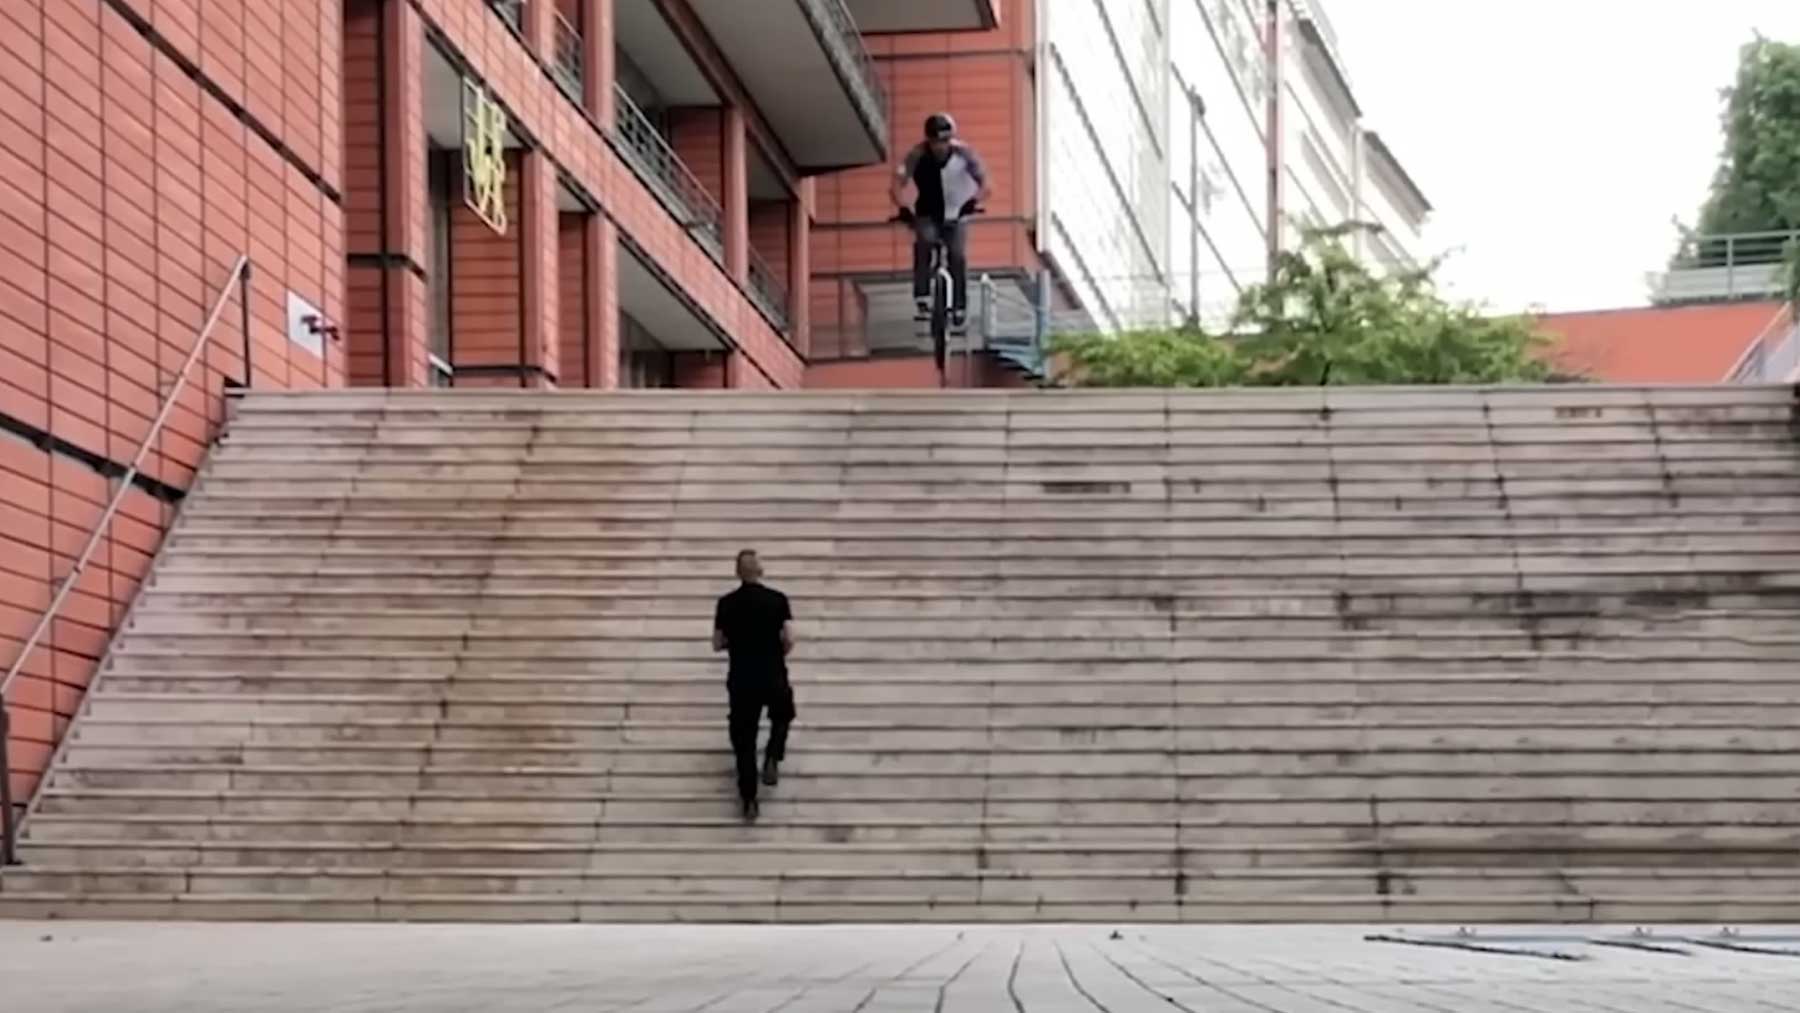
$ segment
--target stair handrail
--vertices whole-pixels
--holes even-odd
[[[64,576],[50,602],[0,682],[0,865],[15,864],[14,819],[8,739],[10,724],[5,695],[53,623],[89,562],[138,475],[150,448],[160,434],[233,294],[247,278],[250,261],[247,254],[238,256],[149,429],[145,433],[106,508],[92,530],[69,572]],[[249,361],[245,361],[245,376],[249,376]],[[246,348],[250,341],[246,332]]]

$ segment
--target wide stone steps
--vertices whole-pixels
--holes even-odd
[[[974,842],[989,838],[1028,841],[1093,835],[1096,828],[1131,828],[1134,838],[1202,840],[1241,832],[1240,840],[1282,841],[1288,831],[1341,840],[1382,840],[1401,830],[1449,841],[1464,833],[1491,835],[1490,827],[1535,828],[1541,837],[1580,833],[1624,840],[1682,825],[1692,834],[1748,837],[1797,833],[1800,823],[1776,779],[1748,780],[1729,797],[1632,798],[1615,786],[1610,797],[1517,794],[1493,799],[1447,797],[1441,792],[1390,793],[1377,800],[1309,797],[1304,784],[1294,784],[1295,795],[1188,792],[1118,799],[1038,801],[1000,798],[865,797],[825,795],[814,779],[801,779],[768,803],[784,820],[753,834],[709,792],[534,796],[420,792],[398,800],[366,792],[214,792],[172,789],[147,792],[52,786],[34,823],[36,841],[68,835],[67,826],[81,825],[80,837],[110,836],[95,820],[118,820],[124,835],[144,838],[276,833],[283,840],[307,836],[258,828],[312,822],[325,837],[429,838],[440,831],[464,839],[506,839],[537,834],[657,839],[656,828],[704,839],[818,839],[822,842],[903,837]]]
[[[1467,749],[1531,747],[1566,750],[1598,745],[1674,751],[1781,748],[1800,726],[1777,718],[1717,722],[1683,715],[1676,721],[1604,722],[1487,717],[1476,723],[1427,718],[1423,720],[1316,719],[1299,729],[1280,721],[1222,725],[1177,714],[1171,722],[989,723],[985,728],[808,718],[809,742],[821,750],[863,749],[892,759],[963,752],[992,759],[1012,750],[1104,751],[1111,758],[1137,751],[1208,752],[1262,747],[1276,738],[1293,753],[1346,749],[1406,749],[1450,745]],[[319,723],[168,720],[164,722],[89,720],[64,753],[73,763],[143,756],[145,762],[190,761],[207,756],[242,756],[244,763],[281,762],[290,750],[305,750],[307,763],[455,763],[497,752],[530,767],[573,750],[589,761],[624,760],[638,751],[716,747],[717,721],[646,721],[545,724],[465,724],[421,722],[377,722],[352,726]]]
[[[1488,771],[1449,771],[1423,767],[1382,772],[1272,773],[1195,772],[1139,776],[1080,773],[995,779],[984,773],[910,774],[904,772],[817,774],[795,781],[769,804],[817,815],[848,802],[875,804],[889,817],[910,813],[968,821],[991,815],[1085,812],[1093,806],[1124,805],[1149,815],[1190,802],[1210,807],[1241,798],[1337,814],[1347,799],[1363,809],[1365,833],[1375,827],[1389,800],[1400,806],[1455,798],[1510,802],[1580,798],[1691,802],[1697,798],[1766,801],[1791,797],[1800,776],[1789,770],[1702,771],[1684,766],[1682,757],[1664,757],[1662,763],[1620,771],[1579,769],[1512,778],[1499,785]],[[516,816],[519,799],[539,801],[545,813],[593,814],[598,800],[610,814],[639,818],[660,812],[692,815],[697,799],[705,802],[708,817],[731,812],[730,791],[717,788],[720,772],[700,774],[617,773],[608,780],[579,770],[525,769],[498,775],[458,769],[396,771],[391,768],[264,768],[236,770],[221,766],[167,765],[76,769],[62,772],[49,790],[112,798],[131,793],[156,798],[203,795],[224,798],[266,797],[285,806],[311,805],[314,798],[355,799],[357,811],[369,810],[386,794],[417,805],[418,812],[481,814],[490,810]]]
[[[1727,692],[1683,685],[1681,694],[1638,700],[1612,698],[1606,691],[1547,700],[1538,686],[1508,682],[1479,697],[1433,698],[1428,685],[1420,692],[1369,693],[1365,698],[1308,694],[1303,700],[1256,694],[1258,686],[1247,683],[1221,693],[1212,702],[1172,704],[1168,686],[1146,685],[1142,692],[1101,702],[1010,703],[986,691],[973,703],[912,704],[906,720],[932,729],[1282,726],[1297,722],[1340,721],[1371,725],[1423,725],[1499,719],[1515,723],[1603,725],[1689,718],[1708,726],[1736,723],[1781,726],[1800,723],[1800,688],[1733,697]],[[337,728],[341,736],[397,734],[406,729],[442,730],[443,735],[528,733],[532,738],[593,734],[595,730],[699,723],[715,731],[726,710],[724,704],[698,689],[686,699],[646,700],[626,686],[609,701],[575,697],[555,700],[458,698],[450,694],[430,701],[387,694],[270,696],[135,693],[110,690],[93,698],[84,727],[219,723],[263,734],[280,734],[279,729]],[[866,701],[849,686],[834,694],[810,686],[807,701],[808,725],[860,727],[891,722],[893,701]]]
[[[1714,661],[1788,661],[1800,667],[1800,636],[1711,635],[1696,633],[1472,633],[1461,631],[1400,633],[1377,631],[1306,636],[1287,635],[1271,641],[1247,641],[1240,636],[1197,636],[1184,634],[1040,637],[920,637],[922,631],[896,631],[884,636],[811,637],[805,658],[819,664],[938,664],[975,661],[1042,662],[1051,670],[1082,662],[1216,662],[1269,659],[1486,658],[1528,654],[1576,653],[1647,656],[1664,659],[1695,657]],[[259,666],[291,659],[386,659],[428,662],[445,659],[471,664],[537,659],[549,665],[592,663],[610,667],[638,662],[706,664],[711,651],[692,637],[633,635],[537,638],[485,634],[396,636],[244,634],[169,634],[132,631],[121,636],[118,643],[138,660],[221,657],[254,659]]]
[[[1568,388],[894,395],[422,392],[257,393],[238,404],[31,809],[18,868],[0,874],[0,913],[23,916],[668,921],[1795,921],[1800,839],[1800,425],[1791,388]],[[758,547],[798,612],[800,725],[758,825],[735,818],[720,669],[706,635],[735,550]]]
[[[972,607],[970,611],[924,618],[891,612],[862,615],[834,610],[810,612],[805,624],[809,639],[883,641],[927,630],[950,639],[1071,639],[1087,637],[1294,637],[1302,640],[1354,631],[1418,632],[1430,636],[1505,637],[1523,632],[1551,637],[1585,635],[1601,637],[1657,633],[1683,636],[1772,638],[1800,632],[1800,610],[1691,611],[1677,614],[1600,615],[1575,610],[1522,612],[1514,615],[1440,613],[1290,614],[1144,610],[1136,614],[1038,610],[1038,616],[984,613]],[[253,607],[246,603],[243,611],[197,606],[137,610],[128,628],[135,634],[167,636],[243,635],[261,637],[388,636],[405,629],[407,639],[479,637],[690,639],[712,621],[710,612],[620,610],[598,615],[586,610],[525,609],[501,616],[471,616],[453,609],[397,609],[373,604],[360,608]]]
[[[1509,878],[1537,885],[1580,870],[1580,854],[1617,862],[1618,877],[1640,880],[1636,892],[1650,892],[1649,880],[1662,880],[1666,890],[1716,890],[1729,882],[1750,890],[1800,887],[1789,842],[1696,842],[1695,849],[1711,848],[1736,866],[1729,870],[1679,867],[1692,853],[1666,846],[1565,840],[1547,846],[1392,842],[1171,845],[1058,841],[1024,844],[827,843],[758,840],[715,843],[611,842],[591,838],[569,842],[348,842],[301,838],[277,842],[152,840],[62,840],[25,846],[28,870],[122,869],[242,875],[242,870],[294,869],[300,876],[348,873],[408,872],[470,878],[499,871],[564,872],[563,881],[610,880],[627,884],[626,892],[684,892],[680,879],[692,893],[743,894],[758,880],[772,886],[812,878],[838,882],[835,892],[863,890],[894,894],[894,880],[930,877],[972,886],[1003,882],[1017,900],[1056,899],[1056,895],[1176,902],[1183,874],[1194,879],[1193,894],[1224,893],[1220,886],[1264,880],[1315,894],[1326,881],[1372,887],[1377,877],[1404,877],[1435,868],[1447,889],[1459,889],[1452,874],[1458,867],[1481,869],[1469,879]],[[638,881],[651,878],[669,882],[660,890]],[[466,892],[438,887],[433,893]]]
[[[1708,620],[1727,615],[1767,618],[1800,611],[1800,588],[1726,591],[1729,579],[1629,591],[1596,589],[1584,592],[1526,592],[1515,589],[1481,593],[1384,591],[1359,594],[1318,589],[1268,593],[1252,590],[1181,595],[1033,594],[1019,587],[991,594],[948,596],[895,592],[866,597],[825,593],[815,599],[809,622],[823,618],[934,619],[969,617],[1002,620],[1217,616],[1222,621],[1268,618],[1419,621],[1454,619],[1510,624],[1573,617],[1599,622],[1646,619],[1670,623]],[[473,628],[485,623],[504,625],[525,618],[595,620],[683,616],[708,623],[716,600],[714,595],[602,590],[576,587],[544,594],[486,589],[462,593],[399,589],[357,593],[316,587],[289,587],[264,593],[217,591],[172,591],[159,585],[160,595],[143,600],[133,615],[187,614],[210,619],[223,615],[257,623],[272,613],[296,617],[383,614],[438,618],[459,617]]]

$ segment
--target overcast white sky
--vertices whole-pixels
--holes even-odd
[[[1642,305],[1646,296],[1645,274],[1663,267],[1675,241],[1672,215],[1691,222],[1706,192],[1721,144],[1719,91],[1733,80],[1738,47],[1756,30],[1786,41],[1800,41],[1800,0],[1324,0],[1340,38],[1348,71],[1371,126],[1382,134],[1437,208],[1430,241],[1439,252],[1455,252],[1442,277],[1455,294],[1511,311],[1537,304],[1560,310]]]

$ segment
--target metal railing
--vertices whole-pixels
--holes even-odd
[[[550,66],[555,80],[567,96],[578,105],[584,104],[584,82],[585,72],[583,48],[583,34],[557,9],[554,13],[554,52]]]
[[[748,264],[749,292],[760,308],[775,324],[784,337],[789,337],[790,315],[789,292],[754,248],[750,246],[748,250]]]
[[[145,433],[98,522],[93,528],[69,572],[61,580],[48,605],[0,681],[0,866],[16,863],[15,812],[10,786],[11,774],[8,740],[11,725],[5,702],[8,691],[52,625],[95,552],[139,474],[149,450],[162,431],[235,290],[248,307],[243,286],[249,275],[249,257],[238,256],[149,429]],[[245,358],[245,377],[250,378],[250,361]]]
[[[884,140],[889,136],[888,118],[889,100],[873,59],[844,0],[799,0],[811,22],[840,78],[844,80],[866,124],[875,136]]]
[[[1655,300],[1660,303],[1774,297],[1784,293],[1786,277],[1785,257],[1791,244],[1800,244],[1800,230],[1687,236],[1667,272],[1655,278]]]
[[[1785,338],[1772,346],[1764,357],[1763,372],[1766,382],[1800,383],[1800,323],[1795,323],[1790,328]]]
[[[623,89],[615,85],[616,107],[614,133],[628,161],[682,225],[699,239],[716,261],[723,262],[723,210],[717,201],[686,166],[663,135]]]
[[[1786,382],[1800,366],[1800,312],[1790,305],[1782,305],[1754,338],[1726,378],[1724,382],[1749,384]]]
[[[487,0],[488,6],[508,22],[515,31],[523,33],[525,24],[525,7],[528,0]]]

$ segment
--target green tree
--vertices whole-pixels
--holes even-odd
[[[1800,230],[1800,45],[1777,42],[1759,36],[1742,48],[1736,82],[1724,92],[1723,126],[1725,142],[1710,194],[1700,212],[1697,232],[1707,234]]]
[[[1487,317],[1476,307],[1443,299],[1432,280],[1436,265],[1403,274],[1377,275],[1356,259],[1342,244],[1347,228],[1309,232],[1300,248],[1282,253],[1270,283],[1252,287],[1241,296],[1231,335],[1212,335],[1193,330],[1149,330],[1116,335],[1078,335],[1052,345],[1066,366],[1061,379],[1080,387],[1165,387],[1446,384],[1537,382],[1558,379],[1542,353],[1542,340],[1527,319]]]

